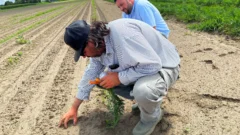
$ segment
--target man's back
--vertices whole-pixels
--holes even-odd
[[[165,67],[176,67],[179,63],[180,59],[175,47],[171,42],[166,39],[157,31],[152,28],[152,27],[141,21],[133,19],[119,19],[109,23],[108,25],[110,29],[110,35],[112,39],[114,44],[121,48],[117,49],[123,51],[133,50],[137,53],[141,52],[147,57],[154,55],[158,55],[158,56],[161,60],[162,66]],[[124,59],[128,59],[128,55],[133,55],[133,52],[129,53],[123,52],[121,52],[121,54],[125,54]]]
[[[167,37],[169,36],[169,33],[170,31],[166,23],[162,17],[160,13],[157,8],[148,1],[146,0],[134,0],[134,4],[132,10],[130,14],[127,14],[123,12],[122,17],[125,18],[130,18],[140,20],[148,24],[153,27],[155,26],[157,30]]]

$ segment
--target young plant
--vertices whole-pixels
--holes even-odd
[[[30,42],[24,38],[23,35],[18,35],[16,39],[16,43],[21,44],[25,44]]]
[[[11,56],[13,57],[9,57],[7,61],[8,65],[13,65],[15,62],[16,64],[19,59],[18,57]]]
[[[109,90],[104,90],[105,96],[106,105],[110,113],[111,114],[110,119],[106,120],[107,128],[114,128],[118,123],[120,119],[123,114],[124,110],[124,105],[123,100],[118,97],[113,91],[113,89],[107,89]]]
[[[23,53],[24,52],[19,51],[17,54],[17,56],[21,57]]]
[[[110,119],[108,119],[106,120],[107,128],[114,128],[118,123],[120,119],[123,114],[124,110],[124,105],[123,100],[118,97],[113,91],[113,89],[106,89],[103,91],[104,95],[104,102],[108,109],[110,113]],[[95,80],[88,82],[91,84],[100,84],[101,80],[98,78],[95,79]]]
[[[8,61],[8,65],[12,65],[14,62],[14,58],[13,57],[9,57],[7,63]]]

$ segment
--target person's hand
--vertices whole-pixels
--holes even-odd
[[[101,81],[100,86],[101,86],[108,89],[111,88],[115,87],[116,86],[120,85],[121,82],[120,81],[118,77],[118,73],[116,72],[108,72],[107,75],[102,78],[101,77]]]
[[[64,115],[63,116],[60,121],[59,123],[59,127],[62,125],[64,125],[64,128],[67,128],[68,127],[67,124],[70,119],[73,119],[73,124],[76,125],[77,121],[77,109],[72,108]]]

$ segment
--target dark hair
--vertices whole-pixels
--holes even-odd
[[[95,43],[95,47],[101,46],[104,43],[101,41],[104,41],[104,36],[108,35],[110,32],[110,30],[106,27],[107,23],[106,22],[96,21],[92,23],[91,26],[90,32],[88,36],[88,40],[93,41]]]

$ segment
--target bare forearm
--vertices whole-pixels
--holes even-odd
[[[81,100],[77,98],[75,98],[74,103],[72,105],[72,109],[78,110],[79,107],[83,101],[84,100]]]

